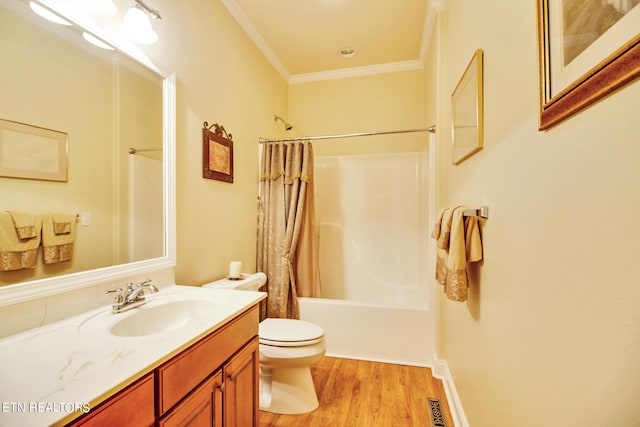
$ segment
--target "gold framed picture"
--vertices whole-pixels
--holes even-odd
[[[626,85],[640,76],[640,0],[632,0],[621,2],[585,2],[581,0],[537,0],[538,14],[538,41],[540,105],[539,130],[546,130],[569,118],[580,111]]]
[[[452,94],[452,164],[457,165],[483,148],[483,49],[477,49]]]
[[[22,123],[0,119],[0,176],[6,177],[42,180],[61,181],[66,182],[68,178],[68,137],[67,133]]]

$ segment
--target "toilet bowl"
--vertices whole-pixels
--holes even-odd
[[[260,406],[260,410],[281,414],[300,414],[314,411],[319,405],[309,366],[316,363],[324,357],[326,347],[323,328],[312,323],[300,320],[268,318],[259,323]],[[201,286],[241,290],[258,290],[266,281],[266,275],[261,273],[243,275],[241,280],[222,279]]]

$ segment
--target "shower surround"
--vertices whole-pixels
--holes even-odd
[[[420,365],[431,365],[433,356],[433,330],[432,293],[429,285],[433,270],[428,253],[428,152],[413,153],[352,155],[348,156],[317,156],[315,162],[314,182],[316,198],[316,221],[318,226],[322,299],[300,298],[301,318],[323,326],[326,331],[328,355]]]

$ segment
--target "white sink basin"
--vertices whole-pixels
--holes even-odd
[[[215,310],[216,305],[209,301],[203,300],[174,300],[152,305],[144,305],[132,310],[128,313],[116,314],[113,316],[125,316],[110,326],[109,332],[113,335],[117,336],[130,337],[142,336],[175,330],[187,326],[193,322],[198,322],[210,317]]]
[[[161,289],[159,293],[148,296],[145,304],[120,313],[112,313],[110,306],[91,313],[75,326],[80,335],[102,336],[114,338],[152,337],[168,341],[179,338],[183,334],[197,334],[207,329],[223,323],[227,318],[239,313],[245,305],[256,301],[256,292],[228,290],[219,290],[190,287],[173,286]]]
[[[138,307],[116,314],[107,309],[101,311],[84,320],[78,327],[79,334],[96,334],[107,333],[113,336],[122,337],[139,337],[174,331],[194,325],[214,323],[221,316],[226,315],[227,309],[225,303],[229,299],[225,298],[210,299],[193,296],[180,296],[170,295],[165,297],[155,298]]]

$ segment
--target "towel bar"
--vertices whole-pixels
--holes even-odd
[[[489,207],[487,206],[482,206],[482,207],[478,209],[474,209],[466,210],[463,212],[463,216],[477,216],[486,219],[490,218],[489,217]]]

